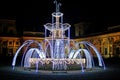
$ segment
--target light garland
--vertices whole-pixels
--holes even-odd
[[[48,58],[44,59],[34,58],[29,58],[29,62],[32,64],[36,64],[36,62],[42,63],[45,64],[51,64],[49,63],[54,62],[56,64],[60,64],[64,63],[69,64],[82,64],[80,63],[85,64],[86,60],[85,58],[79,59],[52,59]]]

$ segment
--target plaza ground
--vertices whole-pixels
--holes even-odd
[[[51,71],[41,71],[41,70],[37,72],[34,70],[25,70],[19,67],[16,67],[14,71],[11,65],[12,61],[12,57],[1,57],[0,60],[0,80],[120,80],[120,58],[114,58],[104,59],[106,66],[106,70],[99,69],[97,70],[98,69],[91,71],[87,71],[83,72],[79,71],[70,71],[58,73],[54,73]]]

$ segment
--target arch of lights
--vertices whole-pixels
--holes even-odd
[[[12,64],[13,68],[13,70],[16,64],[16,60],[18,55],[24,46],[25,48],[22,58],[21,63],[21,65],[22,67],[29,68],[33,65],[35,65],[36,71],[38,71],[40,65],[44,67],[46,65],[52,64],[51,65],[51,70],[68,70],[69,68],[68,66],[76,64],[79,65],[81,70],[84,71],[84,69],[91,68],[95,67],[94,59],[93,58],[93,53],[92,53],[94,50],[94,53],[96,56],[98,60],[98,66],[103,67],[105,70],[105,65],[103,60],[99,52],[95,46],[89,42],[86,41],[76,42],[70,39],[70,29],[71,25],[67,23],[63,23],[63,13],[62,13],[59,11],[60,3],[56,3],[58,2],[55,0],[56,8],[56,12],[53,12],[52,15],[52,23],[48,23],[44,25],[45,29],[45,38],[43,42],[43,44],[38,42],[34,40],[28,40],[23,43],[16,52],[14,56]],[[32,43],[37,44],[37,47],[30,47]],[[71,41],[73,44],[73,46],[70,45]],[[92,52],[91,50],[92,48]],[[50,35],[47,35],[48,34]]]

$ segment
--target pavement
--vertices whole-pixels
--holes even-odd
[[[74,71],[76,70],[74,70],[65,72],[57,72],[40,70],[36,72],[36,70],[26,70],[20,67],[15,67],[14,71],[11,65],[11,61],[12,61],[10,57],[7,62],[7,60],[5,61],[1,60],[0,63],[0,80],[110,80],[108,79],[113,80],[120,80],[120,75],[119,77],[120,71],[120,58],[115,59],[111,58],[113,59],[106,59],[105,61],[106,67],[105,71],[104,69],[98,69],[96,68],[95,70],[91,70],[83,72],[79,70]]]

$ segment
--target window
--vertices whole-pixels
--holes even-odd
[[[10,46],[12,43],[12,41],[10,41],[9,44]]]

